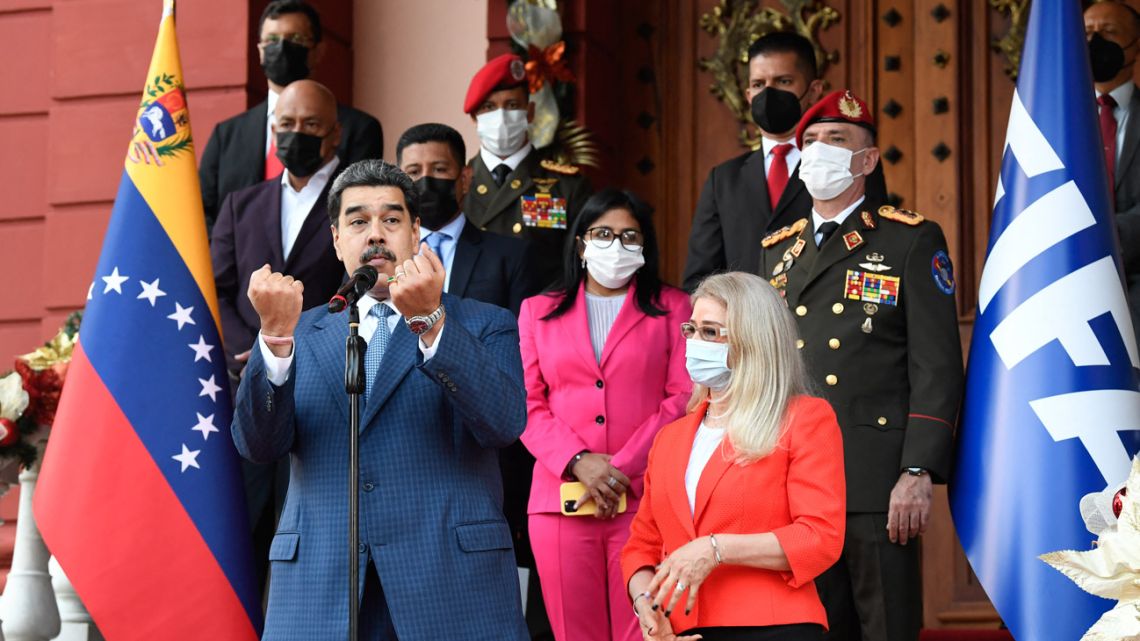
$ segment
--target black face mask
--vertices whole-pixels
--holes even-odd
[[[1125,62],[1124,49],[1118,44],[1104,38],[1097,32],[1088,42],[1091,66],[1094,82],[1107,82],[1116,76],[1124,66]]]
[[[308,63],[309,48],[287,40],[281,40],[264,46],[262,68],[267,78],[272,82],[278,85],[285,86],[295,81],[308,78],[310,74]]]
[[[323,137],[292,131],[283,131],[276,134],[277,147],[276,156],[293,176],[303,178],[310,176],[318,170],[323,163],[321,149]]]
[[[452,220],[459,210],[455,192],[456,180],[439,178],[430,176],[424,176],[414,182],[414,186],[419,194],[419,216],[421,225],[432,231],[436,231]]]
[[[754,123],[767,133],[778,134],[789,131],[795,127],[802,115],[800,100],[794,93],[771,87],[767,87],[754,96],[751,102],[751,113]]]

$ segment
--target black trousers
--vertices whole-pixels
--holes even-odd
[[[823,627],[817,624],[805,624],[796,624],[754,627],[699,627],[684,631],[681,635],[701,634],[704,641],[820,641],[823,637]]]
[[[364,588],[359,611],[358,637],[359,641],[398,641],[374,562],[370,557],[365,574]]]
[[[922,624],[922,590],[918,540],[910,540],[905,546],[890,542],[886,529],[887,513],[848,513],[843,554],[837,563],[816,579],[816,585],[828,615],[829,629],[824,638],[828,641],[917,641]]]

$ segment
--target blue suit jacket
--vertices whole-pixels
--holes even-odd
[[[361,413],[360,454],[360,563],[361,590],[369,556],[375,564],[400,641],[458,638],[527,640],[510,533],[502,512],[502,492],[496,449],[516,441],[526,425],[525,397],[516,321],[505,309],[444,294],[447,317],[436,355],[424,363],[415,337],[401,320],[390,339],[372,394]],[[347,633],[346,563],[348,408],[343,376],[347,316],[319,308],[303,313],[295,333],[295,355],[288,382],[280,388],[270,385],[260,351],[254,349],[240,386],[232,432],[238,451],[253,462],[267,462],[290,455],[290,488],[270,552],[272,576],[264,640],[343,639]]]

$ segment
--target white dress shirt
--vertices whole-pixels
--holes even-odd
[[[267,157],[272,143],[274,134],[272,130],[272,125],[275,121],[275,107],[280,94],[270,89],[267,96],[267,111],[265,151],[264,156]]]
[[[451,274],[457,247],[457,241],[463,230],[466,220],[464,214],[460,213],[455,219],[434,232],[421,225],[420,230],[420,240],[427,243],[426,238],[434,233],[441,232],[447,236],[440,244],[439,257],[444,266],[446,274],[445,278],[444,291],[448,293]]]
[[[403,317],[390,300],[378,301],[369,294],[365,294],[358,300],[357,305],[361,317],[358,333],[368,344],[378,325],[378,319],[368,313],[374,304],[388,305],[395,313],[387,317],[389,332],[394,332],[399,323],[403,321]],[[258,338],[259,349],[266,366],[267,379],[275,386],[280,387],[287,382],[295,348],[286,357],[279,357],[272,353],[259,331]],[[437,351],[443,332],[441,327],[431,347],[425,345],[422,338],[418,341],[420,351],[425,362],[431,359]]]
[[[335,156],[311,176],[307,184],[299,191],[294,190],[290,183],[288,169],[281,174],[281,209],[280,214],[283,257],[288,258],[304,223],[330,179],[339,164],[339,158]]]
[[[726,432],[726,428],[709,428],[703,420],[699,426],[694,440],[685,474],[685,485],[691,516],[694,515],[697,489],[701,475],[712,455],[717,452]]]
[[[1124,142],[1127,122],[1129,117],[1129,109],[1135,88],[1134,83],[1130,80],[1109,92],[1118,105],[1112,110],[1117,123],[1116,142],[1116,160],[1118,164],[1124,148]],[[1103,93],[1096,92],[1098,100]]]
[[[762,149],[764,153],[765,173],[765,177],[769,174],[773,160],[773,155],[772,151],[777,145],[786,143],[792,145],[792,149],[785,155],[789,179],[797,167],[801,156],[801,152],[796,144],[796,137],[783,142],[764,137],[762,137]]]
[[[527,156],[533,148],[532,144],[528,142],[524,147],[505,159],[502,159],[488,151],[485,147],[480,146],[480,155],[488,170],[493,170],[500,164],[507,164],[513,173],[521,163]]]
[[[813,230],[818,230],[813,233],[813,239],[818,247],[821,240],[822,236],[818,231],[819,227],[825,222],[832,221],[841,226],[849,215],[855,211],[862,203],[865,199],[865,196],[861,196],[857,201],[832,218],[828,219],[823,218],[813,207],[812,212]]]

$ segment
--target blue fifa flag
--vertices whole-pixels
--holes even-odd
[[[1137,390],[1140,363],[1124,287],[1080,4],[1071,0],[1035,0],[1032,5],[1018,83],[1013,99],[995,202],[989,249],[981,278],[958,444],[957,464],[951,487],[951,508],[958,534],[974,571],[1017,641],[1077,640],[1115,602],[1088,594],[1037,556],[1061,549],[1090,550],[1095,536],[1087,530],[1078,506],[1083,496],[1124,482],[1130,470],[1130,458],[1140,447],[1140,394]]]

